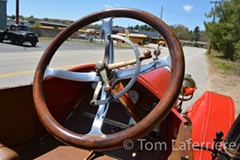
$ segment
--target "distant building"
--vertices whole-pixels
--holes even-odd
[[[159,37],[159,33],[155,31],[156,32],[151,31],[137,30],[130,30],[130,33],[133,33],[144,34],[150,37]]]
[[[0,29],[5,29],[6,27],[6,23],[7,15],[6,6],[7,0],[0,0]]]
[[[49,27],[53,27],[54,29],[65,28],[69,25],[67,25],[62,23],[58,23],[45,21],[38,21],[41,25],[42,26]]]
[[[16,19],[12,19],[8,18],[7,21],[7,27],[11,26],[12,24],[16,24]],[[27,21],[19,19],[19,24],[28,26],[30,29],[30,23]]]

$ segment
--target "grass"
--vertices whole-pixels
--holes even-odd
[[[207,54],[209,60],[212,65],[216,71],[219,71],[227,75],[231,75],[232,74],[240,76],[240,60],[237,60],[234,62],[227,59],[223,58],[222,54],[215,51],[211,51],[211,54]]]
[[[53,39],[54,38],[46,37],[38,37],[39,41],[52,41]]]
[[[223,62],[219,62],[218,65],[218,69],[219,67],[222,71],[227,72],[228,72],[234,69],[232,66],[230,66]]]

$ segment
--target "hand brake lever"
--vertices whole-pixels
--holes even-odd
[[[110,64],[107,65],[107,69],[111,70],[112,69],[122,67],[129,65],[135,64],[136,62],[135,58],[134,60],[127,61],[125,62],[121,62]],[[151,58],[152,57],[151,52],[150,50],[147,50],[143,53],[144,54],[139,56],[140,61]]]

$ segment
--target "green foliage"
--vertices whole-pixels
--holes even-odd
[[[10,19],[15,19],[17,17],[14,15],[9,16]]]
[[[193,32],[193,37],[194,41],[199,41],[200,37],[200,30],[198,26],[196,27],[195,28]]]
[[[189,38],[189,29],[186,27],[182,25],[178,24],[179,25],[170,25],[170,27],[178,38],[179,39],[184,40],[188,40]]]
[[[219,69],[224,70],[222,71],[227,72],[233,68],[229,65],[223,62],[220,62],[217,64]]]
[[[198,43],[196,42],[194,42],[193,45],[194,47],[198,47]]]
[[[180,25],[171,25],[170,27],[180,40],[185,40],[194,42],[195,41],[202,41],[207,42],[208,39],[204,31],[200,31],[199,27],[197,25],[194,30],[195,31],[190,30],[190,32],[188,28],[184,26],[179,24]]]
[[[26,19],[24,16],[20,15],[19,14],[19,19],[23,20],[27,20]]]
[[[224,0],[220,6],[218,6],[208,14],[208,16],[212,16],[218,20],[217,22],[213,21],[214,22],[205,23],[206,33],[208,37],[212,39],[213,45],[212,43],[213,49],[214,49],[222,53],[225,59],[226,58],[234,61],[240,57],[240,7],[239,0]]]
[[[42,19],[45,21],[49,21],[49,19],[47,18]]]
[[[40,28],[41,24],[38,22],[37,22],[33,24],[32,23],[31,28]]]
[[[180,24],[176,25],[174,25],[170,26],[170,27],[180,40],[199,41],[207,41],[207,37],[202,35],[207,35],[202,33],[204,33],[204,32],[199,30],[199,26],[195,27],[194,31],[189,30],[188,28]],[[20,16],[21,19],[24,20],[28,21],[30,23],[32,28],[39,28],[40,26],[39,21],[44,21],[56,23],[60,23],[68,25],[69,25],[74,22],[70,20],[64,20],[48,18],[41,18],[43,19],[35,18],[32,14],[30,17],[26,17]],[[136,24],[138,25],[128,27],[129,30],[139,30],[150,31],[155,32],[156,30],[150,26],[146,24],[140,25]],[[90,28],[93,29],[101,29],[101,25],[99,24],[95,24],[95,23],[84,27],[81,29],[86,29]],[[8,16],[9,18],[14,19],[15,19],[15,16],[13,14],[12,16]],[[117,25],[113,27],[119,28],[123,28],[123,27]]]
[[[39,39],[38,37],[39,41],[43,42],[44,41],[48,41],[48,42],[53,40],[53,38],[47,37],[39,37]]]
[[[150,26],[146,24],[142,25],[137,25],[139,24],[135,25],[133,28],[133,26],[129,26],[128,29],[133,30],[138,30],[151,31],[155,31],[155,29],[154,29]]]
[[[123,27],[116,25],[112,27],[116,28],[123,28]]]

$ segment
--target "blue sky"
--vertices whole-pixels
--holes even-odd
[[[147,1],[141,0],[142,1],[130,0],[91,0],[87,1],[79,0],[19,0],[19,14],[25,16],[23,17],[28,17],[32,15],[37,18],[51,18],[71,20],[75,21],[76,20],[88,14],[101,10],[108,8],[125,7],[135,8],[147,11],[159,17],[160,17],[161,13],[161,8],[163,8],[162,16],[162,20],[166,22],[169,25],[180,24],[185,26],[192,30],[197,26],[199,26],[201,30],[205,30],[203,22],[213,20],[210,18],[206,18],[205,13],[209,13],[214,4],[210,3],[210,0],[151,0]],[[15,15],[15,8],[16,4],[15,0],[8,0],[7,5],[7,15]],[[134,21],[128,21],[123,20],[119,21],[114,21],[114,25],[117,25],[125,27],[131,26],[135,26],[138,22]]]

